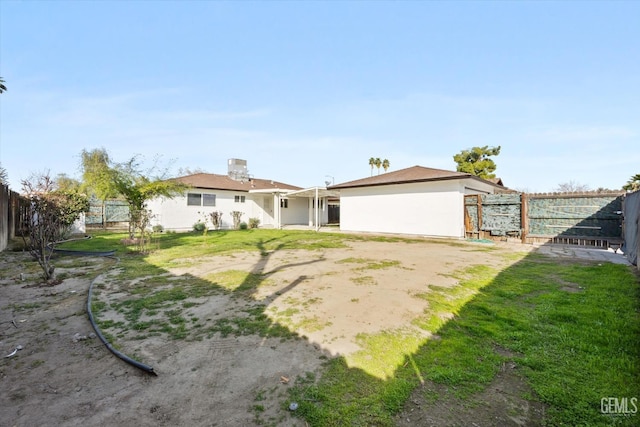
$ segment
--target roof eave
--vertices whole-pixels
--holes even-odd
[[[393,181],[393,182],[374,183],[366,184],[354,184],[356,185],[340,184],[336,185],[327,187],[329,189],[339,189],[354,188],[369,187],[382,186],[402,184],[415,183],[427,182],[436,181],[453,180],[458,179],[464,179],[474,177],[473,175],[464,175],[462,176],[450,176],[430,178],[413,179]],[[481,180],[485,182],[487,181]]]

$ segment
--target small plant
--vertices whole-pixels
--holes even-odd
[[[207,234],[209,228],[208,225],[209,219],[210,219],[208,214],[204,212],[198,212],[199,216],[200,215],[201,219],[198,219],[198,223],[202,223],[203,225],[202,227],[198,227],[198,229],[194,228],[195,231],[202,232],[204,236],[205,235]]]
[[[246,222],[241,222],[239,226],[240,229],[243,230],[247,230],[248,228],[248,226]]]
[[[222,222],[221,218],[223,213],[219,211],[214,211],[209,214],[212,225],[214,230],[218,230],[222,227]]]
[[[254,229],[259,227],[260,223],[260,219],[255,217],[253,218],[249,218],[249,224],[248,222],[249,228]]]
[[[233,219],[233,226],[236,230],[240,228],[241,218],[241,217],[243,213],[239,211],[233,211],[232,210],[231,215]]]
[[[164,231],[164,227],[162,225],[158,224],[159,225],[155,225],[152,227],[152,231],[155,233],[162,233]]]
[[[193,229],[193,230],[197,232],[203,232],[207,229],[206,224],[200,221],[198,221],[192,225]]]

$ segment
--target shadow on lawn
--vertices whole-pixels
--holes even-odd
[[[406,353],[390,379],[381,380],[360,369],[349,367],[344,357],[330,361],[321,379],[312,387],[304,383],[294,391],[292,398],[300,403],[299,414],[312,425],[496,425],[637,425],[638,415],[631,399],[640,397],[640,358],[636,349],[640,334],[638,281],[627,266],[603,262],[552,258],[533,252],[494,276],[481,267],[472,268],[469,279],[462,279],[458,286],[469,289],[471,293],[446,291],[433,287],[425,325],[441,324],[432,331],[435,339],[426,340],[414,353]],[[602,408],[602,398],[618,398],[624,414],[611,414],[610,407]],[[379,344],[369,349],[371,357],[384,357]],[[394,352],[395,337],[391,333],[387,340],[386,352]]]
[[[640,334],[637,315],[639,298],[637,280],[627,267],[605,263],[575,263],[569,260],[561,262],[532,252],[495,276],[485,267],[476,267],[459,283],[460,291],[454,298],[438,287],[428,289],[431,298],[424,324],[435,325],[433,338],[423,342],[415,352],[402,354],[393,377],[383,380],[349,364],[344,356],[330,359],[321,378],[301,377],[291,390],[290,401],[299,405],[295,413],[312,425],[402,425],[408,417],[411,423],[435,423],[439,425],[470,425],[474,422],[484,425],[540,425],[544,423],[572,425],[609,425],[612,417],[602,414],[601,399],[607,397],[640,397],[639,358],[636,347]],[[287,268],[313,264],[324,259],[281,265],[267,271],[272,256],[287,247],[283,242],[267,250],[275,239],[260,239],[253,245],[262,255],[240,284],[233,289],[190,275],[158,289],[153,279],[139,283],[130,302],[127,320],[148,333],[167,333],[174,338],[188,338],[187,321],[181,314],[155,325],[140,324],[141,315],[182,302],[183,311],[189,298],[222,295],[243,297],[252,306],[240,314],[222,317],[201,326],[193,333],[198,336],[256,335],[262,337],[299,338],[297,333],[270,319],[265,311],[274,299],[292,290],[310,277],[300,275],[286,286],[261,299],[257,297],[258,288],[275,273]],[[396,330],[388,335],[369,356],[384,358],[386,352],[398,352]],[[505,373],[505,367],[514,371],[510,381],[513,389],[484,394]],[[168,274],[165,270],[146,264],[144,274],[156,270],[156,277]],[[635,425],[636,414],[615,420],[623,425]],[[510,399],[517,404],[504,407],[503,402]]]

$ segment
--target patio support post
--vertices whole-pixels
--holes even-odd
[[[315,217],[316,231],[318,231],[320,227],[319,226],[319,194],[318,187],[316,187],[315,192]]]
[[[273,197],[274,201],[273,202],[275,206],[274,207],[274,213],[277,217],[275,221],[277,229],[282,229],[281,212],[281,196],[279,192],[276,192]]]

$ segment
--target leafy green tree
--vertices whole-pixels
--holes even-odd
[[[491,179],[497,177],[494,173],[496,166],[493,160],[488,157],[500,155],[501,146],[493,147],[483,146],[485,147],[475,147],[462,151],[452,157],[457,164],[457,171],[471,174],[484,179]]]
[[[374,169],[376,159],[373,157],[372,156],[369,160],[369,164],[371,168],[371,177],[373,174],[373,167]]]
[[[375,158],[375,165],[378,170],[378,174],[379,176],[380,168],[382,165],[382,160],[379,158]]]
[[[171,197],[183,192],[188,186],[173,180],[165,179],[168,174],[168,168],[157,168],[157,158],[150,170],[161,172],[152,178],[149,171],[143,171],[139,156],[135,156],[123,163],[114,163],[104,148],[88,151],[84,149],[81,153],[81,167],[83,171],[83,186],[91,191],[104,201],[108,198],[122,198],[129,204],[129,230],[130,238],[134,239],[137,231],[142,242],[152,214],[146,209],[146,203],[153,198],[162,196]]]
[[[81,192],[81,182],[63,173],[61,173],[56,176],[54,180],[54,184],[57,189],[61,191],[74,192]]]
[[[82,173],[82,188],[87,191],[97,196],[99,199],[104,200],[117,197],[118,193],[113,181],[112,161],[107,151],[103,148],[99,148],[88,151],[83,149],[80,155],[80,166]]]
[[[170,198],[181,193],[188,187],[184,184],[173,180],[162,179],[167,175],[167,169],[163,170],[160,176],[150,177],[148,172],[143,172],[138,155],[123,163],[112,163],[109,159],[106,169],[98,168],[98,175],[100,179],[110,181],[102,183],[100,188],[104,189],[106,194],[116,194],[124,199],[129,204],[129,232],[131,239],[135,238],[136,231],[144,242],[144,235],[152,213],[146,210],[146,203],[151,199],[162,196]],[[160,170],[154,165],[153,170]]]
[[[390,166],[390,163],[388,159],[384,159],[382,162],[382,167],[386,173]]]
[[[640,174],[635,174],[637,175],[632,176],[629,180],[622,188],[623,190],[630,191],[635,191],[640,190]]]
[[[104,229],[106,226],[106,200],[118,197],[118,192],[115,186],[113,178],[112,162],[108,153],[104,148],[89,150],[82,149],[80,156],[80,168],[82,172],[82,182],[81,187],[83,191],[94,196],[102,202],[102,218],[101,222]]]

